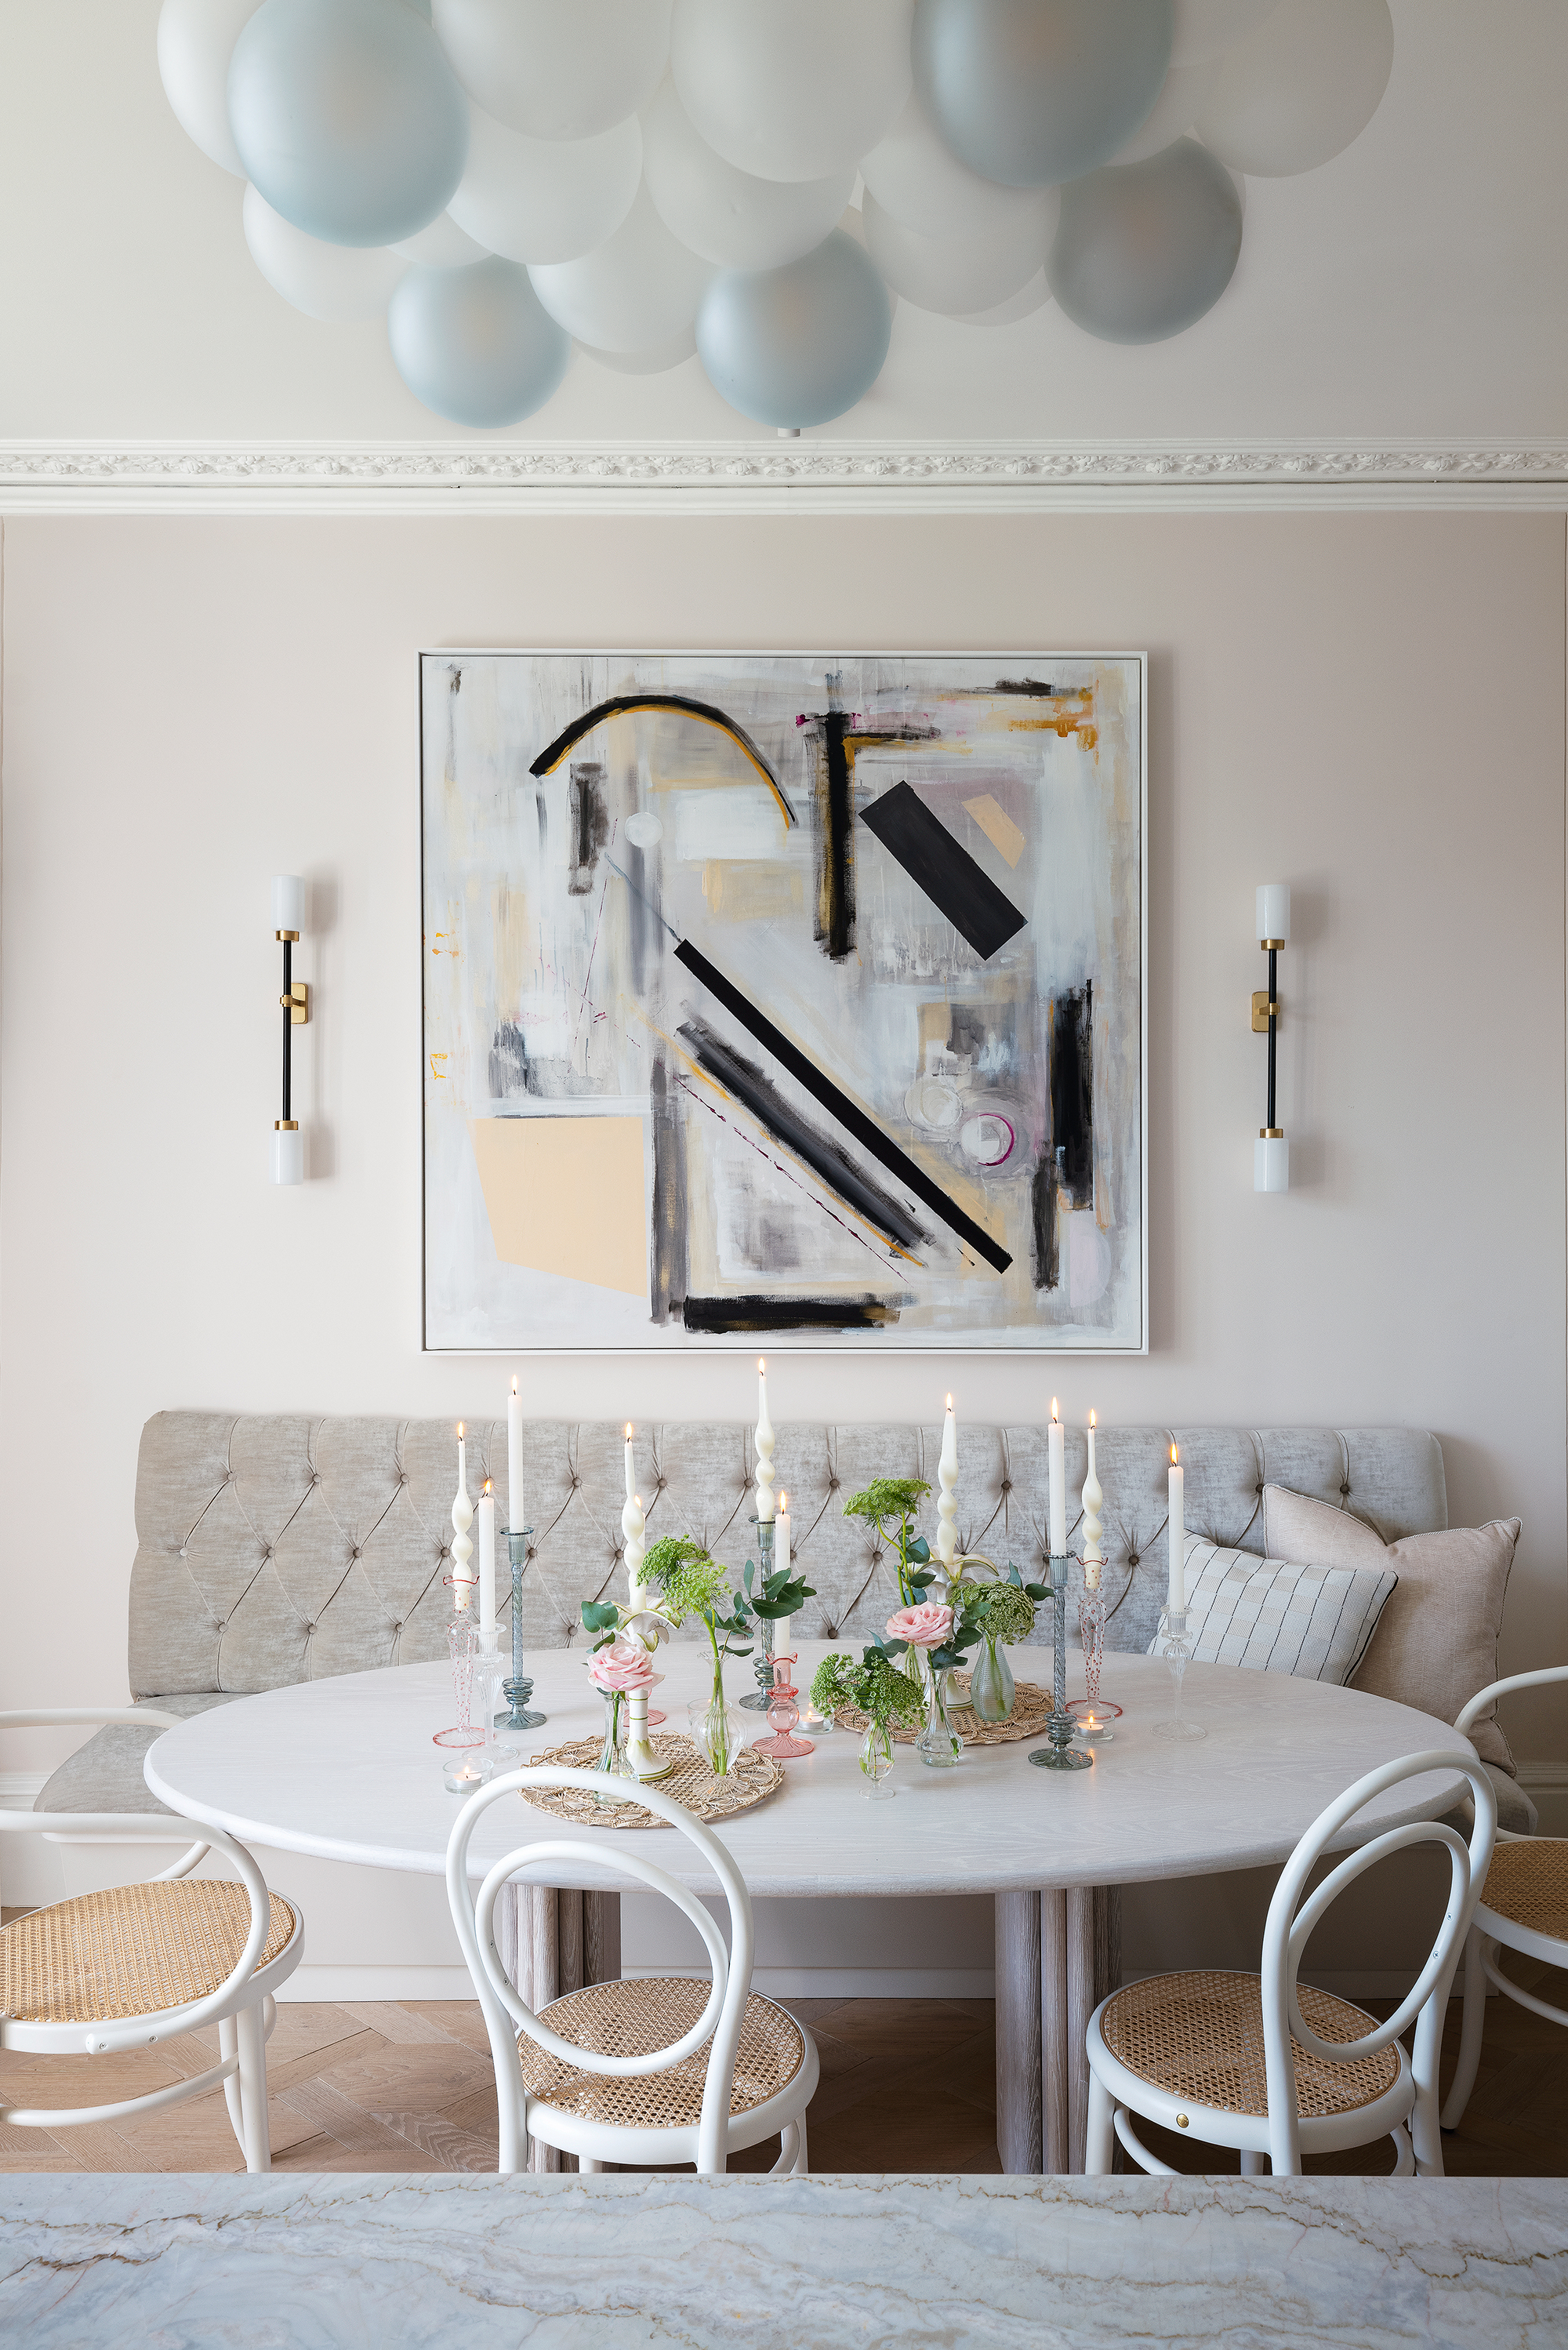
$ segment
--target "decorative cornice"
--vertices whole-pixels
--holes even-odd
[[[1480,493],[1490,503],[1568,504],[1568,442],[1543,448],[1304,445],[1293,448],[1124,442],[1089,448],[1055,442],[877,444],[784,438],[722,444],[356,443],[0,443],[0,511],[432,511],[461,494],[465,510],[659,509],[677,502],[710,511],[774,511],[794,507],[943,510],[1189,504],[1205,492],[1226,504],[1334,503],[1404,504],[1419,492]]]

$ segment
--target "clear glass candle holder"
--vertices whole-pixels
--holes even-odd
[[[1183,1685],[1186,1668],[1193,1657],[1186,1611],[1172,1610],[1168,1607],[1162,1613],[1159,1628],[1160,1651],[1169,1669],[1172,1686],[1172,1710],[1170,1715],[1152,1724],[1154,1737],[1168,1742],[1191,1742],[1207,1737],[1206,1729],[1183,1712]]]

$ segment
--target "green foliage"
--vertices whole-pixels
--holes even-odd
[[[925,1700],[918,1684],[897,1667],[883,1648],[868,1647],[858,1663],[847,1654],[835,1652],[825,1659],[813,1679],[811,1693],[813,1704],[826,1715],[849,1707],[865,1712],[885,1729],[892,1725],[913,1726],[922,1719]]]
[[[750,1647],[735,1648],[733,1638],[751,1633],[748,1603],[725,1588],[726,1569],[697,1544],[669,1535],[648,1550],[643,1565],[643,1581],[657,1583],[663,1595],[663,1612],[678,1626],[691,1614],[700,1617],[708,1631],[716,1657],[722,1655],[740,1657],[751,1654]]]
[[[585,1629],[600,1635],[592,1644],[595,1650],[612,1643],[619,1627],[620,1610],[614,1603],[598,1603],[585,1601],[581,1605],[581,1619]]]
[[[1035,1622],[1035,1601],[1021,1585],[1006,1581],[981,1587],[981,1628],[986,1638],[1012,1645],[1027,1638]]]
[[[918,1512],[922,1499],[932,1490],[926,1481],[908,1479],[877,1479],[845,1504],[844,1514],[866,1517],[880,1526],[885,1519],[911,1519]]]

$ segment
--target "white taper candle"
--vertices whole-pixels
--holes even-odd
[[[1185,1565],[1184,1471],[1179,1464],[1178,1446],[1173,1442],[1170,1449],[1171,1464],[1168,1473],[1168,1607],[1171,1615],[1185,1613]]]
[[[772,1491],[775,1472],[774,1467],[774,1432],[768,1414],[765,1360],[760,1359],[758,1366],[758,1418],[754,1439],[757,1458],[755,1475],[756,1513],[760,1522],[768,1523],[774,1519],[774,1507]]]
[[[517,1379],[514,1376],[508,1400],[507,1428],[508,1435],[508,1495],[507,1500],[508,1529],[520,1532],[525,1523],[523,1451],[524,1417]]]
[[[938,1554],[945,1573],[950,1577],[951,1563],[957,1547],[956,1517],[956,1484],[958,1470],[958,1444],[953,1399],[950,1394],[947,1399],[942,1446],[939,1462],[940,1496],[938,1505],[939,1523],[937,1538]]]
[[[1053,1397],[1051,1421],[1048,1433],[1048,1519],[1050,1553],[1054,1556],[1064,1555],[1066,1548],[1066,1492],[1064,1475],[1064,1432],[1058,1416],[1058,1399]]]
[[[480,1627],[482,1637],[494,1634],[497,1624],[496,1597],[496,1508],[491,1480],[485,1480],[478,1510],[479,1543]]]

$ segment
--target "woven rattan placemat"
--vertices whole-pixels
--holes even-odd
[[[1014,1742],[1044,1734],[1053,1707],[1048,1694],[1033,1683],[1016,1682],[1014,1710],[1008,1721],[999,1724],[983,1724],[968,1706],[950,1704],[947,1714],[951,1726],[965,1745]],[[869,1717],[856,1709],[846,1709],[834,1715],[836,1727],[863,1733]],[[891,1734],[896,1743],[912,1743],[920,1733],[920,1726],[894,1728]],[[954,1672],[951,1684],[955,1696],[970,1688],[970,1675]]]
[[[729,1775],[717,1775],[689,1736],[669,1733],[653,1735],[650,1742],[659,1757],[674,1756],[676,1767],[669,1776],[656,1783],[659,1790],[709,1825],[729,1818],[763,1803],[783,1784],[785,1774],[779,1762],[744,1744],[738,1749]],[[577,1825],[628,1830],[665,1828],[672,1825],[639,1804],[598,1805],[590,1791],[569,1786],[523,1793],[524,1803]],[[564,1744],[529,1757],[529,1762],[591,1771],[597,1764],[603,1741],[589,1739]]]

